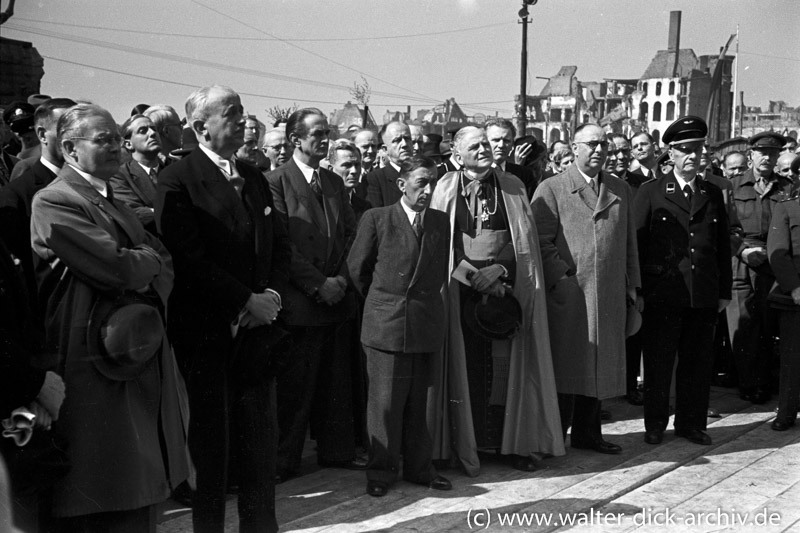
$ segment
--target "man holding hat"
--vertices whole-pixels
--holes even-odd
[[[117,125],[108,111],[94,105],[80,104],[70,108],[58,119],[57,134],[65,161],[55,181],[34,195],[31,229],[33,250],[50,268],[40,283],[40,296],[46,303],[46,339],[55,357],[52,366],[65,380],[66,395],[55,430],[66,438],[71,469],[55,486],[52,512],[59,520],[59,531],[153,531],[156,525],[152,506],[168,498],[171,489],[187,478],[188,468],[182,412],[179,406],[177,369],[164,329],[165,305],[173,284],[172,258],[162,243],[146,231],[129,208],[115,199],[109,181],[119,167],[121,139]]]
[[[769,308],[765,299],[776,280],[767,259],[766,241],[771,221],[771,214],[777,203],[787,198],[792,189],[792,179],[774,173],[775,165],[784,142],[783,136],[773,132],[762,132],[748,138],[750,167],[744,174],[733,179],[733,202],[744,233],[744,240],[737,249],[732,260],[733,275],[732,304],[728,312],[728,323],[742,399],[758,404],[764,403],[770,399],[770,370],[773,357],[773,338],[777,333],[777,317],[775,311]]]
[[[730,301],[731,285],[729,225],[723,195],[719,188],[699,178],[700,160],[707,131],[707,124],[697,116],[686,116],[676,121],[662,134],[675,168],[673,172],[642,184],[635,200],[635,214],[642,280],[642,294],[645,304],[642,329],[644,369],[644,401],[645,443],[660,444],[669,419],[669,393],[676,353],[678,358],[676,378],[675,434],[697,444],[710,445],[712,439],[705,433],[713,359],[713,342],[718,314]]]
[[[444,296],[448,321],[443,358],[436,367],[432,404],[428,407],[434,430],[435,458],[449,458],[451,445],[468,475],[477,475],[480,467],[478,449],[495,448],[510,458],[513,468],[532,472],[540,455],[562,455],[564,451],[558,416],[558,408],[547,324],[547,314],[538,238],[526,192],[521,181],[493,166],[491,146],[484,130],[467,125],[454,138],[454,149],[461,171],[446,173],[437,184],[430,207],[448,213],[453,233],[448,270],[450,274]],[[521,306],[519,332],[503,327],[505,313],[484,311],[501,319],[487,328],[474,327],[476,301],[501,305],[507,295],[513,295]],[[504,328],[506,335],[493,335]]]

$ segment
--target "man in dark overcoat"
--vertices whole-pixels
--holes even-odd
[[[642,294],[645,304],[643,319],[644,401],[645,441],[650,444],[660,444],[669,419],[669,394],[676,354],[678,359],[676,374],[675,434],[698,444],[711,445],[711,438],[705,433],[713,359],[713,343],[718,313],[730,303],[731,283],[729,225],[723,195],[719,188],[698,177],[700,158],[708,128],[700,117],[687,116],[677,120],[664,132],[663,141],[668,144],[675,171],[641,185],[635,201],[635,214],[642,279]]]
[[[285,227],[275,212],[272,196],[261,172],[244,162],[231,163],[231,157],[242,143],[245,121],[239,95],[228,87],[214,86],[197,89],[186,101],[186,116],[200,145],[187,156],[169,166],[159,175],[156,206],[157,227],[175,259],[176,287],[170,302],[169,326],[177,357],[187,381],[190,409],[189,446],[197,472],[197,488],[193,500],[193,526],[195,532],[223,532],[225,521],[225,497],[230,447],[237,451],[239,492],[238,505],[240,531],[277,531],[274,502],[275,461],[277,440],[274,405],[274,379],[264,364],[269,356],[265,351],[286,290],[291,253]]]

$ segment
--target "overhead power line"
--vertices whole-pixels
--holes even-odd
[[[504,22],[464,28],[412,34],[407,34],[383,36],[369,36],[342,38],[288,38],[266,37],[220,36],[201,34],[191,34],[168,32],[161,32],[80,24],[32,19],[14,16],[14,20],[28,22],[54,25],[59,26],[136,34],[180,38],[204,39],[213,40],[250,41],[270,42],[274,41],[289,42],[345,42],[378,41],[425,37],[468,32],[513,24],[513,22]]]
[[[140,55],[208,68],[213,68],[236,73],[323,88],[349,92],[352,87],[322,81],[277,74],[254,69],[181,56],[158,51],[154,51],[91,38],[71,35],[52,31],[26,27],[11,23],[6,23],[4,28],[33,34],[48,37]],[[371,91],[375,95],[409,101],[415,101],[418,105],[422,104],[441,103],[437,99],[429,98],[421,98],[403,94],[380,91]]]
[[[196,0],[191,0],[193,3],[205,8],[219,15],[234,21],[253,30],[277,39],[285,44],[314,56],[363,76],[371,78],[396,88],[418,96],[428,100],[437,101],[438,99],[401,86],[349,66],[345,64],[312,51],[274,35],[268,32],[230,15],[200,2]],[[373,95],[378,93],[373,91]]]

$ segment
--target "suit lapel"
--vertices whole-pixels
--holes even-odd
[[[690,212],[690,206],[688,201],[678,183],[673,173],[664,177],[662,185],[665,198],[673,203],[688,213]]]
[[[295,194],[306,208],[315,224],[324,234],[329,235],[324,209],[319,204],[302,172],[292,158],[287,164],[288,177]],[[323,181],[320,176],[320,181]]]
[[[398,250],[403,250],[405,254],[410,251],[412,256],[411,263],[416,266],[409,283],[409,287],[415,282],[419,274],[420,258],[420,243],[417,242],[416,236],[412,228],[405,211],[398,201],[390,207],[390,217],[391,227],[397,228],[399,240],[396,244]]]
[[[142,242],[144,230],[141,225],[137,226],[131,223],[138,219],[126,217],[115,206],[104,197],[88,182],[68,165],[64,165],[59,175],[71,188],[91,202],[112,219],[127,236],[132,245],[137,245]]]
[[[575,169],[573,164],[569,169],[569,175],[571,182],[571,188],[572,192],[577,194],[583,203],[594,213],[597,205],[597,196],[577,169]]]
[[[600,178],[600,183],[599,192],[593,215],[593,219],[596,220],[600,214],[614,203],[619,200],[619,196],[610,188],[608,182],[610,180]],[[598,177],[602,175],[601,173]]]
[[[228,181],[219,168],[205,154],[202,150],[196,149],[191,153],[189,157],[194,157],[200,168],[199,178],[203,184],[209,196],[219,203],[232,217],[232,222],[231,227],[235,228],[240,225],[245,225],[249,219],[247,211],[244,206],[235,189]]]
[[[337,226],[338,220],[340,213],[340,202],[334,186],[331,182],[331,178],[339,179],[338,176],[333,176],[328,172],[320,168],[319,171],[320,183],[323,195],[324,213],[326,218],[328,234],[328,244],[326,257],[331,257],[336,240]]]
[[[430,209],[426,209],[426,214],[423,220],[423,234],[419,251],[419,255],[414,273],[409,287],[415,284],[418,280],[426,271],[431,261],[438,246],[441,235],[438,227],[433,223],[433,219],[430,215]],[[416,242],[416,237],[406,217],[405,220],[411,232],[414,242]],[[399,205],[401,214],[405,219],[405,213]]]
[[[709,196],[707,189],[706,182],[699,177],[695,179],[696,190],[692,201],[690,213],[693,217],[698,211],[702,210],[709,200]]]
[[[154,204],[156,192],[148,174],[144,170],[136,161],[131,161],[127,164],[131,178],[131,186],[140,198],[150,205]]]

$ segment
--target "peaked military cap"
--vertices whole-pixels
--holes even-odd
[[[748,146],[752,149],[770,149],[781,150],[786,141],[784,137],[778,133],[765,131],[751,136],[748,140]]]
[[[19,101],[11,103],[3,114],[3,120],[14,133],[21,134],[33,129],[35,108],[26,102]]]
[[[665,144],[672,145],[683,143],[704,141],[708,132],[708,126],[702,118],[695,116],[686,116],[678,119],[669,126],[663,134],[662,140]]]

